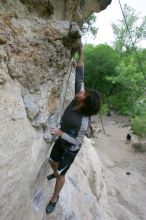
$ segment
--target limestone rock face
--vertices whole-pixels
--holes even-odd
[[[29,15],[34,16],[34,15],[43,17],[44,18],[48,18],[58,20],[64,20],[73,21],[79,24],[83,24],[84,20],[90,15],[94,12],[99,12],[107,7],[111,2],[111,0],[2,0],[2,5],[4,5],[3,9],[2,7],[3,12],[7,12],[12,15],[16,16],[16,17],[21,15],[22,16]]]
[[[64,107],[74,95],[74,68],[71,64],[71,58],[74,50],[79,45],[81,36],[80,29],[84,19],[93,11],[99,11],[105,8],[110,2],[110,0],[104,1],[83,1],[29,0],[1,0],[0,3],[0,104],[0,128],[1,132],[0,145],[0,176],[1,180],[0,187],[0,219],[6,220],[41,219],[38,214],[34,215],[34,196],[45,182],[46,172],[48,172],[47,159],[47,155],[51,145],[51,141],[52,137],[50,133],[49,126],[58,124]],[[68,85],[67,96],[65,96],[67,87]],[[94,183],[94,190],[97,191]],[[70,75],[70,81],[67,80]],[[71,217],[66,218],[71,220]]]
[[[108,206],[107,199],[107,195],[106,188],[104,180],[103,168],[100,160],[98,156],[91,140],[87,138],[85,138],[82,146],[74,162],[71,167],[66,176],[66,182],[60,194],[60,197],[55,210],[49,217],[45,214],[45,206],[51,197],[55,182],[54,180],[48,181],[47,179],[43,180],[43,185],[36,187],[36,193],[35,193],[32,201],[34,209],[31,213],[31,219],[37,219],[41,218],[44,220],[50,219],[49,220],[57,219],[64,220],[64,219],[71,220],[69,219],[76,220],[81,220],[83,219],[88,220],[92,219],[99,220],[116,220],[110,211]]]

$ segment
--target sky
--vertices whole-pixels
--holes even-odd
[[[96,24],[97,22],[97,26],[99,29],[97,35],[97,36],[94,40],[89,37],[83,38],[83,43],[91,43],[96,45],[102,43],[106,43],[110,45],[112,45],[112,41],[114,40],[114,36],[112,31],[111,24],[116,22],[117,21],[122,18],[122,14],[118,0],[112,0],[111,4],[104,10],[102,12],[98,13],[96,13],[97,19]],[[120,0],[122,7],[123,7],[125,3],[134,8],[138,14],[140,11],[140,16],[146,16],[146,0]],[[144,42],[140,42],[139,46],[142,47],[146,47],[146,41],[142,41]]]

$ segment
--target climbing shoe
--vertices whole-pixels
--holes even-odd
[[[54,211],[55,208],[59,198],[59,195],[56,202],[52,202],[50,201],[46,208],[46,213],[49,214]]]
[[[53,172],[52,174],[48,175],[47,178],[49,180],[56,178],[56,177]]]

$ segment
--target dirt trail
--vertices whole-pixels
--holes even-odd
[[[110,116],[112,117],[103,117],[103,121],[106,133],[105,136],[102,131],[98,131],[102,128],[100,120],[96,118],[93,118],[93,127],[95,130],[94,137],[95,147],[103,164],[104,169],[104,173],[107,190],[111,211],[115,217],[119,220],[146,220],[146,153],[136,153],[132,147],[132,142],[136,142],[136,138],[132,135],[132,140],[129,144],[126,140],[126,136],[130,131],[129,123],[127,118],[115,115]]]

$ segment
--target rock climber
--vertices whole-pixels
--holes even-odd
[[[64,184],[65,180],[65,175],[80,149],[82,141],[89,126],[90,120],[90,116],[95,115],[100,109],[101,104],[100,97],[99,93],[96,91],[84,90],[83,61],[83,50],[81,46],[78,50],[78,59],[76,68],[75,85],[75,96],[74,98],[65,110],[63,115],[60,129],[55,127],[50,130],[52,134],[58,137],[54,145],[50,154],[49,162],[54,172],[47,177],[48,181],[56,177],[56,182],[54,192],[50,201],[46,208],[46,213],[49,214],[54,210],[57,202],[59,198],[59,194]]]

